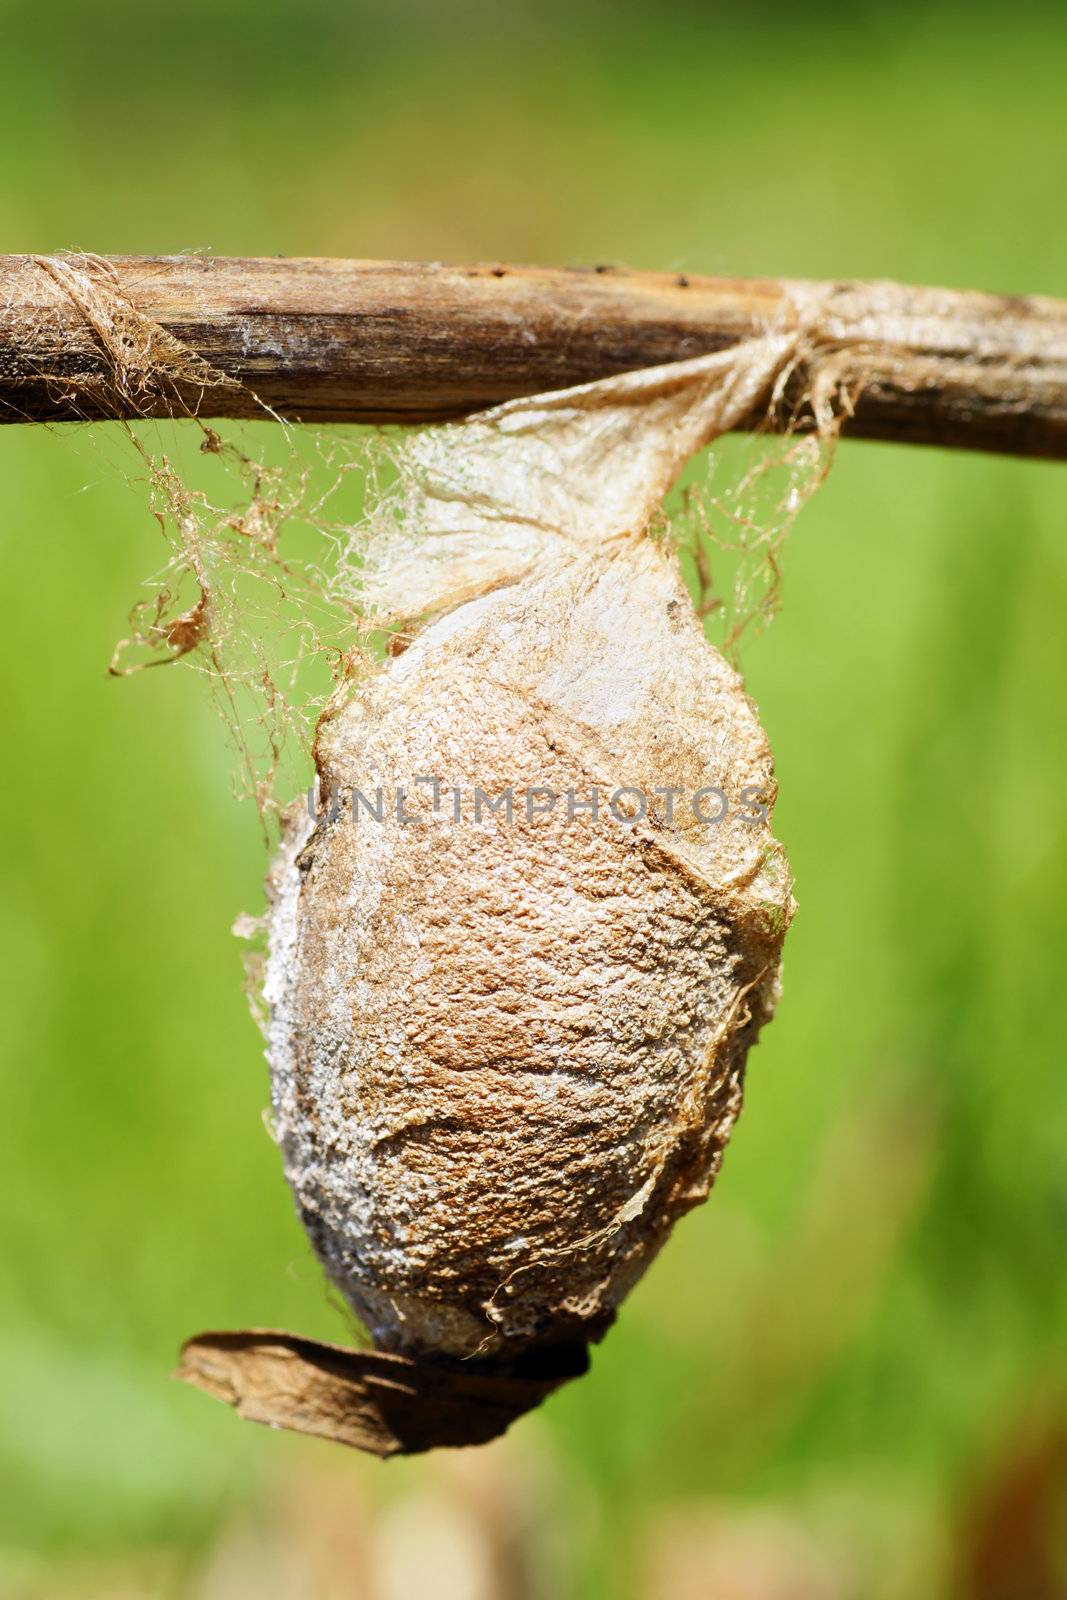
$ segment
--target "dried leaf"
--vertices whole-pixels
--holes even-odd
[[[516,1418],[537,1406],[562,1383],[583,1374],[589,1366],[586,1346],[578,1344],[533,1352],[503,1368],[474,1363],[451,1366],[414,1361],[399,1355],[342,1347],[271,1330],[206,1332],[185,1342],[174,1376],[233,1406],[243,1418],[330,1440],[382,1457],[485,1443],[503,1433]]]

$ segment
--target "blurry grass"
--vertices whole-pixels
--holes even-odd
[[[595,1357],[592,1379],[560,1394],[536,1427],[552,1444],[576,1594],[631,1595],[649,1519],[680,1498],[785,1498],[820,1531],[842,1526],[872,1579],[858,1593],[909,1593],[916,1580],[936,1592],[958,1501],[1063,1358],[1066,1084],[1063,1069],[1067,545],[1062,468],[847,443],[787,549],[783,614],[744,659],[779,761],[778,827],[795,868],[800,911],[787,945],[784,1005],[752,1060],[747,1109],[710,1206],[686,1221]],[[38,8],[7,5],[0,77],[0,215],[8,248],[318,253],[622,263],[699,271],[889,276],[1015,291],[1061,292],[1065,243],[1061,22],[1019,6],[1007,26],[982,9],[792,11],[458,8],[462,24],[427,6],[190,5],[170,17],[165,44],[146,8],[57,3],[43,29]],[[84,1557],[173,1544],[183,1560],[302,1456],[301,1442],[263,1434],[165,1380],[179,1339],[202,1326],[272,1324],[333,1338],[343,1334],[295,1221],[260,1115],[268,1090],[229,923],[258,904],[264,861],[253,812],[229,798],[234,759],[196,676],[180,668],[109,682],[105,663],[161,547],[114,430],[1,429],[3,610],[0,679],[7,727],[4,1072],[0,1149],[10,1221],[0,1266],[0,1537],[12,1551]],[[335,1470],[376,1493],[377,1465],[346,1459]],[[398,1463],[386,1483],[398,1492],[415,1469]]]

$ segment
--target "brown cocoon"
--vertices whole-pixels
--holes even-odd
[[[744,1056],[776,998],[779,949],[791,910],[788,869],[767,827],[736,808],[716,827],[696,822],[686,797],[713,785],[735,802],[746,785],[773,797],[770,751],[739,678],[705,642],[669,553],[648,541],[468,604],[433,626],[320,733],[320,769],[326,788],[375,794],[408,779],[407,822],[340,811],[310,832],[295,819],[274,877],[271,1050],[279,1137],[303,1221],[327,1269],[381,1348],[468,1357],[599,1335],[680,1214],[705,1198],[739,1108]],[[431,790],[409,781],[425,773],[462,786],[469,814],[473,789],[556,792],[680,789],[673,825],[660,813],[639,824],[554,811],[453,817],[446,795],[435,814]]]
[[[513,404],[463,427],[423,436],[398,544],[380,549],[365,575],[371,593],[414,592],[423,610],[453,604],[318,730],[321,791],[384,796],[383,820],[346,804],[291,818],[272,876],[269,1045],[277,1134],[302,1219],[326,1269],[381,1348],[417,1359],[513,1361],[519,1353],[599,1338],[679,1216],[706,1197],[739,1110],[746,1053],[775,1006],[781,943],[793,909],[787,863],[766,822],[741,803],[744,788],[774,801],[771,752],[740,678],[705,641],[669,546],[648,536],[650,514],[689,453],[766,395],[791,356],[786,341],[765,339],[740,362],[734,353]],[[716,825],[697,820],[689,796],[712,787],[728,796],[728,815]],[[643,821],[611,816],[607,796],[640,789],[651,801]],[[512,791],[514,815],[472,808],[475,786],[493,799]],[[562,797],[548,814],[526,814],[525,793],[545,788]],[[602,796],[597,819],[562,802],[569,789],[580,803],[595,786]],[[452,788],[461,789],[462,821],[454,820]],[[398,786],[406,790],[401,821],[392,802]]]

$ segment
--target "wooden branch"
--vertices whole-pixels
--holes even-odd
[[[50,257],[0,256],[0,421],[52,421],[122,415],[163,415],[185,406],[204,416],[262,416],[260,401],[287,418],[312,421],[411,422],[452,418],[509,398],[721,349],[769,328],[803,327],[809,357],[792,382],[798,398],[831,369],[858,398],[844,431],[852,435],[1067,459],[1067,301],[871,283],[737,280],[637,272],[275,258],[133,257],[57,259],[161,329],[211,366],[214,383],[175,368],[165,384],[133,363],[115,383],[115,350]]]

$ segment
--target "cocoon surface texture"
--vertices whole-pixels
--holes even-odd
[[[735,803],[743,788],[772,794],[770,751],[738,677],[706,643],[668,550],[644,540],[466,604],[428,629],[319,734],[324,787],[381,799],[382,822],[356,799],[305,836],[299,821],[276,870],[270,1032],[277,1126],[301,1216],[330,1274],[383,1348],[467,1356],[598,1335],[679,1214],[705,1197],[738,1110],[745,1052],[774,1005],[780,944],[791,908],[787,869],[766,825]],[[712,788],[727,797],[727,815],[714,825],[697,820],[690,797]],[[644,820],[625,820],[624,804],[676,788],[670,823],[661,796]],[[476,791],[512,799],[512,816],[473,805]],[[723,801],[706,793],[697,806],[714,817]],[[411,779],[434,774],[442,785],[435,811],[433,787]],[[400,820],[393,794],[405,787]]]

